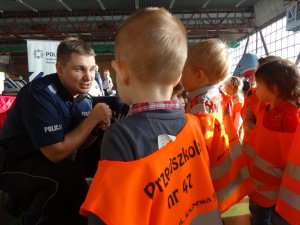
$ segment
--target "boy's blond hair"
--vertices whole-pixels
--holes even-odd
[[[224,82],[225,85],[231,85],[233,88],[233,90],[235,94],[241,91],[243,87],[243,82],[241,78],[233,76],[231,76],[227,78]]]
[[[117,61],[122,60],[126,62],[131,72],[142,82],[151,82],[165,84],[170,84],[180,78],[187,55],[187,45],[186,32],[185,28],[179,19],[172,15],[167,10],[160,8],[148,8],[138,11],[129,17],[125,23],[120,28],[117,35],[115,43],[115,56]]]
[[[229,74],[230,62],[231,64],[230,56],[226,44],[219,39],[215,38],[210,38],[212,39],[207,39],[200,42],[194,45],[189,47],[188,57],[187,62],[191,67],[194,70],[198,69],[202,69],[208,78],[211,85],[219,83],[225,79]]]

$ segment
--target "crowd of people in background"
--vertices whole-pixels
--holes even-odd
[[[103,74],[103,80],[100,73],[98,65],[96,65],[95,72],[95,78],[89,91],[89,93],[90,95],[95,97],[104,96],[112,96],[116,95],[116,91],[114,90],[113,89],[113,82],[111,76],[110,78],[110,73],[109,69],[104,69]]]
[[[251,73],[230,76],[230,57],[226,44],[218,38],[210,38],[188,46],[185,27],[180,20],[164,9],[148,8],[133,13],[119,29],[115,41],[115,59],[111,63],[116,74],[117,92],[123,103],[129,106],[127,116],[111,123],[112,112],[106,104],[98,103],[92,109],[91,96],[115,96],[109,69],[104,69],[102,77],[95,61],[95,54],[89,45],[77,39],[70,38],[62,41],[57,50],[57,73],[36,80],[22,88],[5,123],[0,144],[0,188],[10,195],[11,212],[20,217],[23,225],[83,224],[96,225],[111,224],[142,225],[190,224],[223,225],[221,214],[245,197],[249,195],[250,225],[300,225],[300,166],[299,141],[300,73],[295,64],[278,56],[269,56],[258,59],[256,69]],[[106,130],[99,149],[101,153],[97,170],[88,189],[79,165],[83,150],[93,142],[99,130]]]

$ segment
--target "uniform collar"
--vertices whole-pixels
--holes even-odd
[[[71,95],[69,91],[64,87],[59,78],[57,73],[53,74],[54,78],[54,82],[57,88],[57,91],[59,94],[64,100],[74,102],[72,101],[79,102],[86,98],[91,98],[87,93],[81,94],[80,94],[75,98]],[[50,74],[49,76],[51,76]]]

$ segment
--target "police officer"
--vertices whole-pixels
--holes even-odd
[[[0,181],[0,189],[8,193],[15,210],[21,212],[21,225],[32,225],[85,224],[85,220],[79,216],[79,208],[84,199],[88,189],[84,176],[78,162],[78,156],[83,145],[95,139],[92,130],[100,128],[105,129],[110,124],[111,112],[108,106],[103,103],[96,104],[93,109],[91,100],[87,93],[95,76],[95,54],[92,48],[86,43],[76,38],[68,38],[61,42],[57,50],[57,62],[56,67],[57,73],[36,79],[22,88],[18,95],[15,103],[9,114],[4,126],[0,144]]]

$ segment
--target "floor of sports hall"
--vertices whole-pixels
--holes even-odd
[[[225,222],[225,225],[249,225],[249,217],[248,202],[248,198],[245,198],[237,204],[233,206],[226,212],[222,215],[223,218]],[[7,214],[5,210],[5,203],[7,196],[3,193],[0,190],[0,224],[3,225],[19,225],[19,221],[18,218],[14,218]]]

